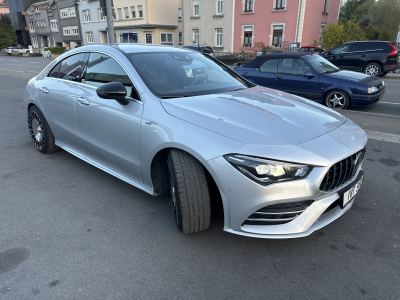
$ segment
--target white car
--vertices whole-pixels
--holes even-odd
[[[6,51],[8,55],[12,55],[12,51],[17,51],[21,54],[27,54],[29,53],[29,49],[28,48],[20,47],[8,47],[7,49],[6,47]]]

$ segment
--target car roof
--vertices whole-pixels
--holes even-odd
[[[252,68],[259,68],[265,61],[269,59],[282,58],[298,58],[302,56],[313,55],[318,55],[316,54],[304,52],[283,52],[285,53],[280,53],[266,54],[258,56],[254,59],[243,66],[243,67]]]

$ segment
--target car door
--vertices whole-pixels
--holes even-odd
[[[252,78],[255,83],[262,86],[270,88],[275,88],[275,78],[278,68],[278,59],[269,59],[263,63],[257,71],[253,71],[255,72],[257,76],[253,76]]]
[[[356,42],[352,44],[346,57],[345,65],[346,69],[359,72],[362,72],[363,67],[366,61],[368,61],[371,54],[370,43],[366,42]]]
[[[341,69],[346,69],[346,61],[347,57],[350,53],[348,52],[351,45],[351,43],[347,43],[339,46],[329,51],[325,52],[322,56],[336,66]]]
[[[79,85],[75,98],[75,107],[78,130],[79,144],[78,150],[92,158],[127,176],[136,180],[142,182],[142,178],[140,158],[140,145],[139,136],[141,115],[143,111],[143,106],[142,102],[138,100],[139,97],[129,76],[123,67],[117,60],[110,56],[102,53],[92,52],[89,57],[84,75],[84,84]],[[128,97],[131,101],[126,105],[121,105],[115,100],[99,98],[96,92],[97,87],[110,82],[120,82],[124,84],[127,90]]]
[[[40,104],[47,121],[49,124],[55,138],[56,139],[71,146],[75,146],[77,133],[77,127],[75,115],[75,94],[77,90],[78,83],[82,74],[85,61],[86,53],[80,53],[68,57],[56,65],[49,73],[46,77],[39,81],[37,86],[38,90]]]
[[[319,87],[319,75],[314,72],[308,67],[306,63],[299,58],[280,58],[278,62],[278,72],[275,77],[275,89],[287,92],[312,100],[320,100],[321,94]],[[303,76],[307,73],[314,75],[315,76]]]

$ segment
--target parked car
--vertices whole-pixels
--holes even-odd
[[[276,89],[297,95],[323,104],[331,108],[340,109],[345,109],[351,106],[356,107],[363,107],[372,105],[379,101],[385,93],[384,80],[364,74],[350,71],[341,70],[317,54],[313,54],[297,52],[292,53],[284,53],[268,54],[260,56],[240,67],[233,68],[235,71],[253,83],[263,86]]]
[[[299,52],[307,52],[312,53],[317,52],[322,53],[323,51],[323,49],[317,46],[305,46],[301,47],[298,51]]]
[[[224,230],[246,236],[264,238],[291,238],[305,236],[335,220],[350,209],[363,180],[362,162],[367,140],[366,134],[359,126],[340,114],[306,99],[272,89],[256,86],[211,56],[179,48],[144,45],[114,44],[86,46],[71,50],[54,60],[38,75],[28,82],[23,96],[29,131],[34,146],[42,153],[50,153],[62,149],[152,195],[159,195],[170,192],[177,226],[182,233],[192,233],[209,228],[211,213],[211,201],[222,201],[224,212]],[[202,77],[190,76],[189,68],[198,69],[200,65],[206,71]]]
[[[335,65],[339,68],[364,73],[373,76],[385,76],[389,71],[393,71],[400,68],[400,54],[395,46],[388,42],[378,41],[361,41],[357,42],[345,43],[321,54],[320,55]]]
[[[199,45],[201,46],[195,45],[184,45],[179,48],[183,48],[196,51],[201,53],[203,54],[207,54],[212,56],[215,57],[215,54],[212,48],[213,47],[211,47],[207,45]]]
[[[8,55],[12,55],[12,51],[16,51],[20,53],[21,54],[25,54],[29,53],[29,49],[24,47],[9,47],[5,49],[7,50],[6,51]]]

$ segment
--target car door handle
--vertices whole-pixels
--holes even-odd
[[[276,79],[282,79],[282,77],[280,76],[276,76]]]
[[[45,87],[42,88],[40,88],[41,93],[46,94],[50,91]]]
[[[85,97],[80,97],[76,99],[81,103],[79,104],[85,105],[89,105],[90,103],[90,101]]]

